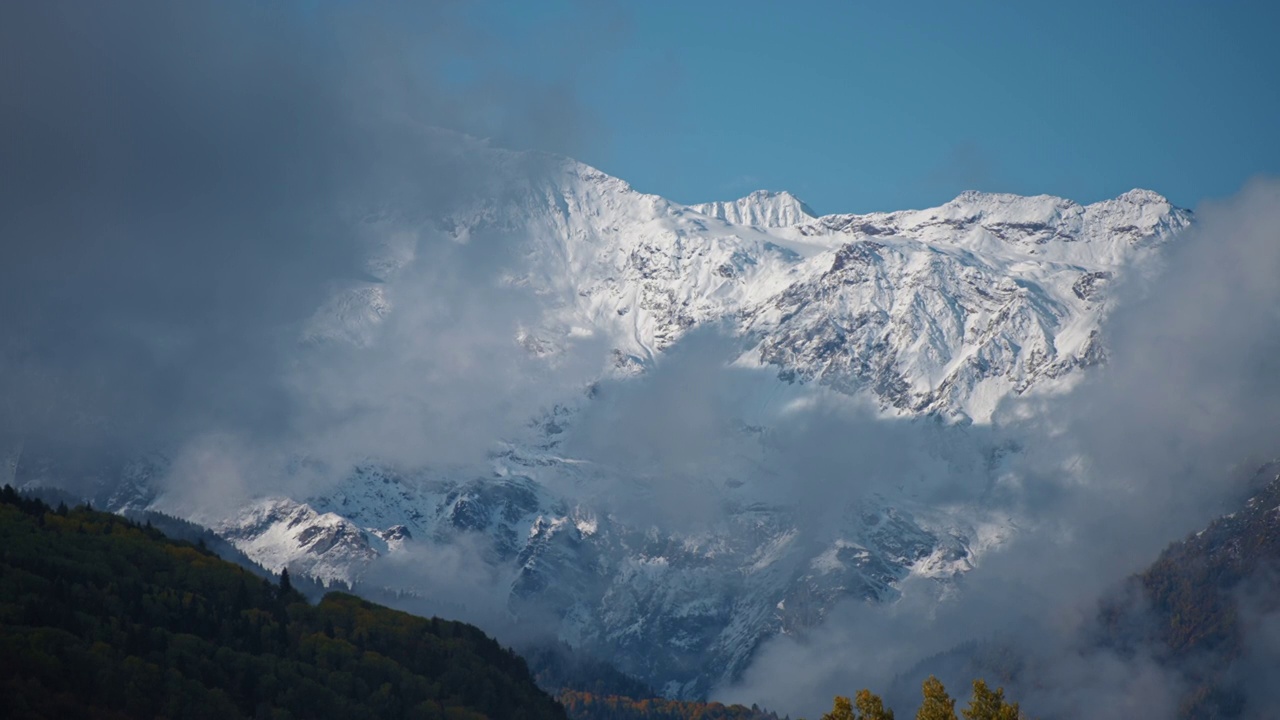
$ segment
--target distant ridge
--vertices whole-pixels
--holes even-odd
[[[819,216],[808,205],[787,191],[778,192],[763,190],[758,190],[745,197],[731,201],[720,201],[689,205],[691,209],[701,213],[733,224],[762,227],[792,227]]]

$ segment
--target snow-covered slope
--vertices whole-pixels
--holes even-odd
[[[519,262],[510,268],[507,283],[532,289],[541,300],[540,322],[520,332],[524,348],[552,358],[576,338],[590,337],[608,343],[620,363],[644,367],[696,325],[729,322],[744,341],[744,361],[773,366],[787,379],[819,381],[845,393],[871,392],[884,407],[907,413],[936,412],[986,420],[999,398],[1049,384],[1098,359],[1094,334],[1109,305],[1105,286],[1134,265],[1144,265],[1169,237],[1189,222],[1189,215],[1153,192],[1137,190],[1087,207],[1060,198],[968,193],[930,210],[810,218],[797,200],[784,193],[757,193],[735,202],[685,206],[635,191],[622,181],[571,160],[542,157],[539,173],[521,172],[523,155],[484,149],[510,184],[478,197],[439,223],[455,241],[490,236],[518,239]],[[349,290],[317,314],[312,333],[359,343],[396,304],[401,290],[391,273],[382,284]],[[378,258],[378,266],[402,263]]]
[[[511,618],[532,620],[541,631],[552,617],[564,641],[611,658],[625,670],[654,683],[673,696],[699,697],[744,669],[758,644],[778,632],[802,632],[819,623],[836,603],[846,599],[877,602],[896,598],[895,583],[912,574],[947,581],[970,567],[981,530],[953,513],[923,509],[920,517],[876,497],[848,508],[833,527],[820,535],[800,531],[801,519],[787,507],[733,504],[697,532],[675,532],[638,524],[553,495],[530,477],[481,478],[459,481],[365,466],[332,492],[303,502],[267,497],[214,524],[214,529],[259,563],[276,570],[284,567],[328,581],[389,583],[388,573],[373,571],[381,556],[397,562],[393,588],[454,604],[458,591],[437,586],[450,579],[418,566],[435,552],[452,552],[461,544],[467,562],[486,565],[493,583],[472,591],[502,593]],[[565,468],[543,468],[545,476]]]
[[[1000,399],[1039,387],[1057,388],[1075,369],[1099,361],[1102,350],[1096,342],[1097,329],[1109,306],[1104,286],[1131,267],[1147,263],[1161,244],[1189,222],[1189,216],[1152,192],[1133,191],[1113,200],[1084,207],[1059,198],[967,193],[936,209],[885,214],[828,216],[790,230],[791,235],[839,241],[839,247],[806,262],[805,273],[782,292],[745,312],[748,332],[758,340],[759,361],[780,367],[787,376],[818,380],[848,394],[867,388],[886,406],[912,413],[958,414],[987,422]]]
[[[1087,207],[1058,198],[967,193],[936,209],[883,214],[827,216],[810,220],[797,211],[784,223],[753,222],[799,204],[783,194],[753,195],[735,203],[731,214],[720,204],[687,207],[636,192],[624,183],[578,163],[564,160],[558,172],[516,204],[488,205],[454,218],[455,227],[498,225],[526,232],[527,264],[513,281],[530,285],[548,300],[541,325],[528,331],[528,344],[552,350],[577,334],[603,338],[623,357],[645,366],[691,328],[707,322],[729,322],[744,339],[744,361],[774,366],[788,380],[816,380],[844,393],[871,392],[884,407],[907,413],[935,412],[986,421],[1000,398],[1042,385],[1057,387],[1074,369],[1097,361],[1101,351],[1093,337],[1109,306],[1105,286],[1132,266],[1145,264],[1164,241],[1189,222],[1189,215],[1150,191],[1134,191]],[[728,223],[713,216],[745,217],[752,225]]]
[[[760,190],[734,201],[720,201],[690,205],[690,209],[705,215],[736,225],[778,228],[795,226],[819,217],[809,206],[787,191],[776,192]]]
[[[1105,202],[1084,206],[1059,198],[966,193],[935,209],[817,217],[789,193],[755,193],[738,201],[687,206],[637,192],[624,182],[570,159],[463,145],[492,181],[442,216],[423,218],[406,209],[370,214],[364,225],[368,279],[337,290],[306,327],[303,342],[381,352],[388,323],[419,299],[421,247],[440,239],[464,247],[488,243],[507,250],[495,279],[534,298],[509,348],[547,366],[576,368],[575,385],[518,437],[492,438],[499,447],[481,467],[399,468],[372,457],[334,487],[301,497],[266,496],[227,516],[201,518],[259,562],[345,582],[363,577],[383,558],[416,558],[465,544],[513,617],[553,619],[562,638],[612,656],[620,666],[674,695],[697,696],[743,669],[759,643],[778,632],[802,632],[842,600],[888,601],[906,576],[933,578],[943,585],[969,568],[1007,528],[972,507],[931,507],[906,489],[860,494],[817,529],[805,520],[783,473],[760,471],[772,461],[763,422],[786,422],[779,413],[741,423],[724,441],[723,463],[693,479],[710,487],[706,522],[669,524],[615,510],[660,498],[645,493],[663,470],[580,456],[581,419],[610,395],[580,390],[646,375],[697,327],[714,326],[728,336],[736,368],[751,371],[754,391],[769,396],[851,397],[867,401],[886,419],[939,418],[957,450],[938,450],[936,476],[994,460],[977,429],[992,426],[1002,401],[1022,394],[1064,392],[1087,367],[1106,358],[1097,335],[1118,281],[1153,269],[1162,247],[1191,217],[1153,192],[1136,190]],[[595,364],[566,361],[584,345],[602,350]],[[404,589],[430,595],[417,574],[401,573]],[[830,481],[854,483],[860,471],[854,466]]]

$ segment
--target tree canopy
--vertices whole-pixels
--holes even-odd
[[[1025,720],[1026,716],[1022,714],[1018,704],[1005,701],[1003,687],[992,691],[983,679],[978,679],[973,682],[973,694],[967,708],[961,712],[965,720]],[[859,690],[853,701],[847,696],[835,696],[832,711],[823,715],[821,720],[894,720],[894,712],[885,707],[881,698],[867,689]],[[955,700],[947,692],[942,682],[931,675],[922,684],[922,703],[916,714],[917,720],[958,720],[955,711]]]
[[[345,593],[331,593],[314,606],[291,588],[263,580],[193,544],[169,540],[157,530],[84,507],[54,510],[7,487],[0,489],[0,717],[27,718],[380,718],[558,720],[565,717],[562,706],[535,686],[524,660],[471,625],[393,611]]]

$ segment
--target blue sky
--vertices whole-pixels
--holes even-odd
[[[649,191],[684,202],[731,198],[759,188],[791,190],[822,212],[886,210],[939,204],[966,189],[1057,194],[1088,203],[1138,186],[1157,190],[1183,206],[1234,193],[1251,175],[1280,173],[1280,3],[1161,1],[1042,3],[986,2],[668,2],[664,0],[611,4],[551,0],[491,4],[478,11],[480,21],[502,38],[501,62],[532,78],[561,83],[577,100],[581,128],[563,150]]]

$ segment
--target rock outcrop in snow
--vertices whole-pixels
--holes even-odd
[[[501,281],[531,291],[533,320],[511,339],[511,348],[549,364],[559,363],[585,337],[608,351],[596,370],[581,377],[580,387],[644,373],[695,328],[715,324],[736,344],[736,366],[761,371],[769,395],[801,389],[869,400],[884,416],[904,420],[932,416],[960,429],[990,425],[1002,400],[1030,393],[1059,393],[1106,354],[1098,335],[1118,281],[1153,268],[1163,244],[1191,220],[1156,193],[1138,190],[1089,206],[1054,197],[969,193],[929,210],[819,217],[789,193],[758,192],[737,201],[687,206],[637,192],[624,182],[571,160],[469,146],[477,164],[488,167],[494,183],[444,217],[391,221],[385,213],[368,222],[368,280],[336,291],[303,332],[306,343],[337,343],[379,353],[381,327],[414,298],[415,243],[438,237],[461,245],[498,239],[515,249]],[[555,617],[561,638],[601,653],[673,696],[698,696],[744,669],[757,645],[774,634],[812,628],[839,601],[888,601],[909,574],[947,582],[970,568],[994,532],[983,516],[913,503],[910,492],[869,495],[839,510],[829,528],[808,529],[766,475],[750,476],[763,429],[745,426],[719,476],[699,478],[714,485],[718,513],[695,531],[640,523],[593,504],[591,489],[613,482],[643,486],[647,469],[613,466],[567,455],[578,414],[599,398],[568,396],[522,438],[508,438],[486,467],[396,470],[371,459],[336,487],[307,497],[264,497],[228,517],[204,519],[251,557],[272,569],[286,566],[330,580],[356,581],[381,558],[466,544],[473,562],[483,563],[512,616]],[[405,573],[406,590],[431,594]]]

